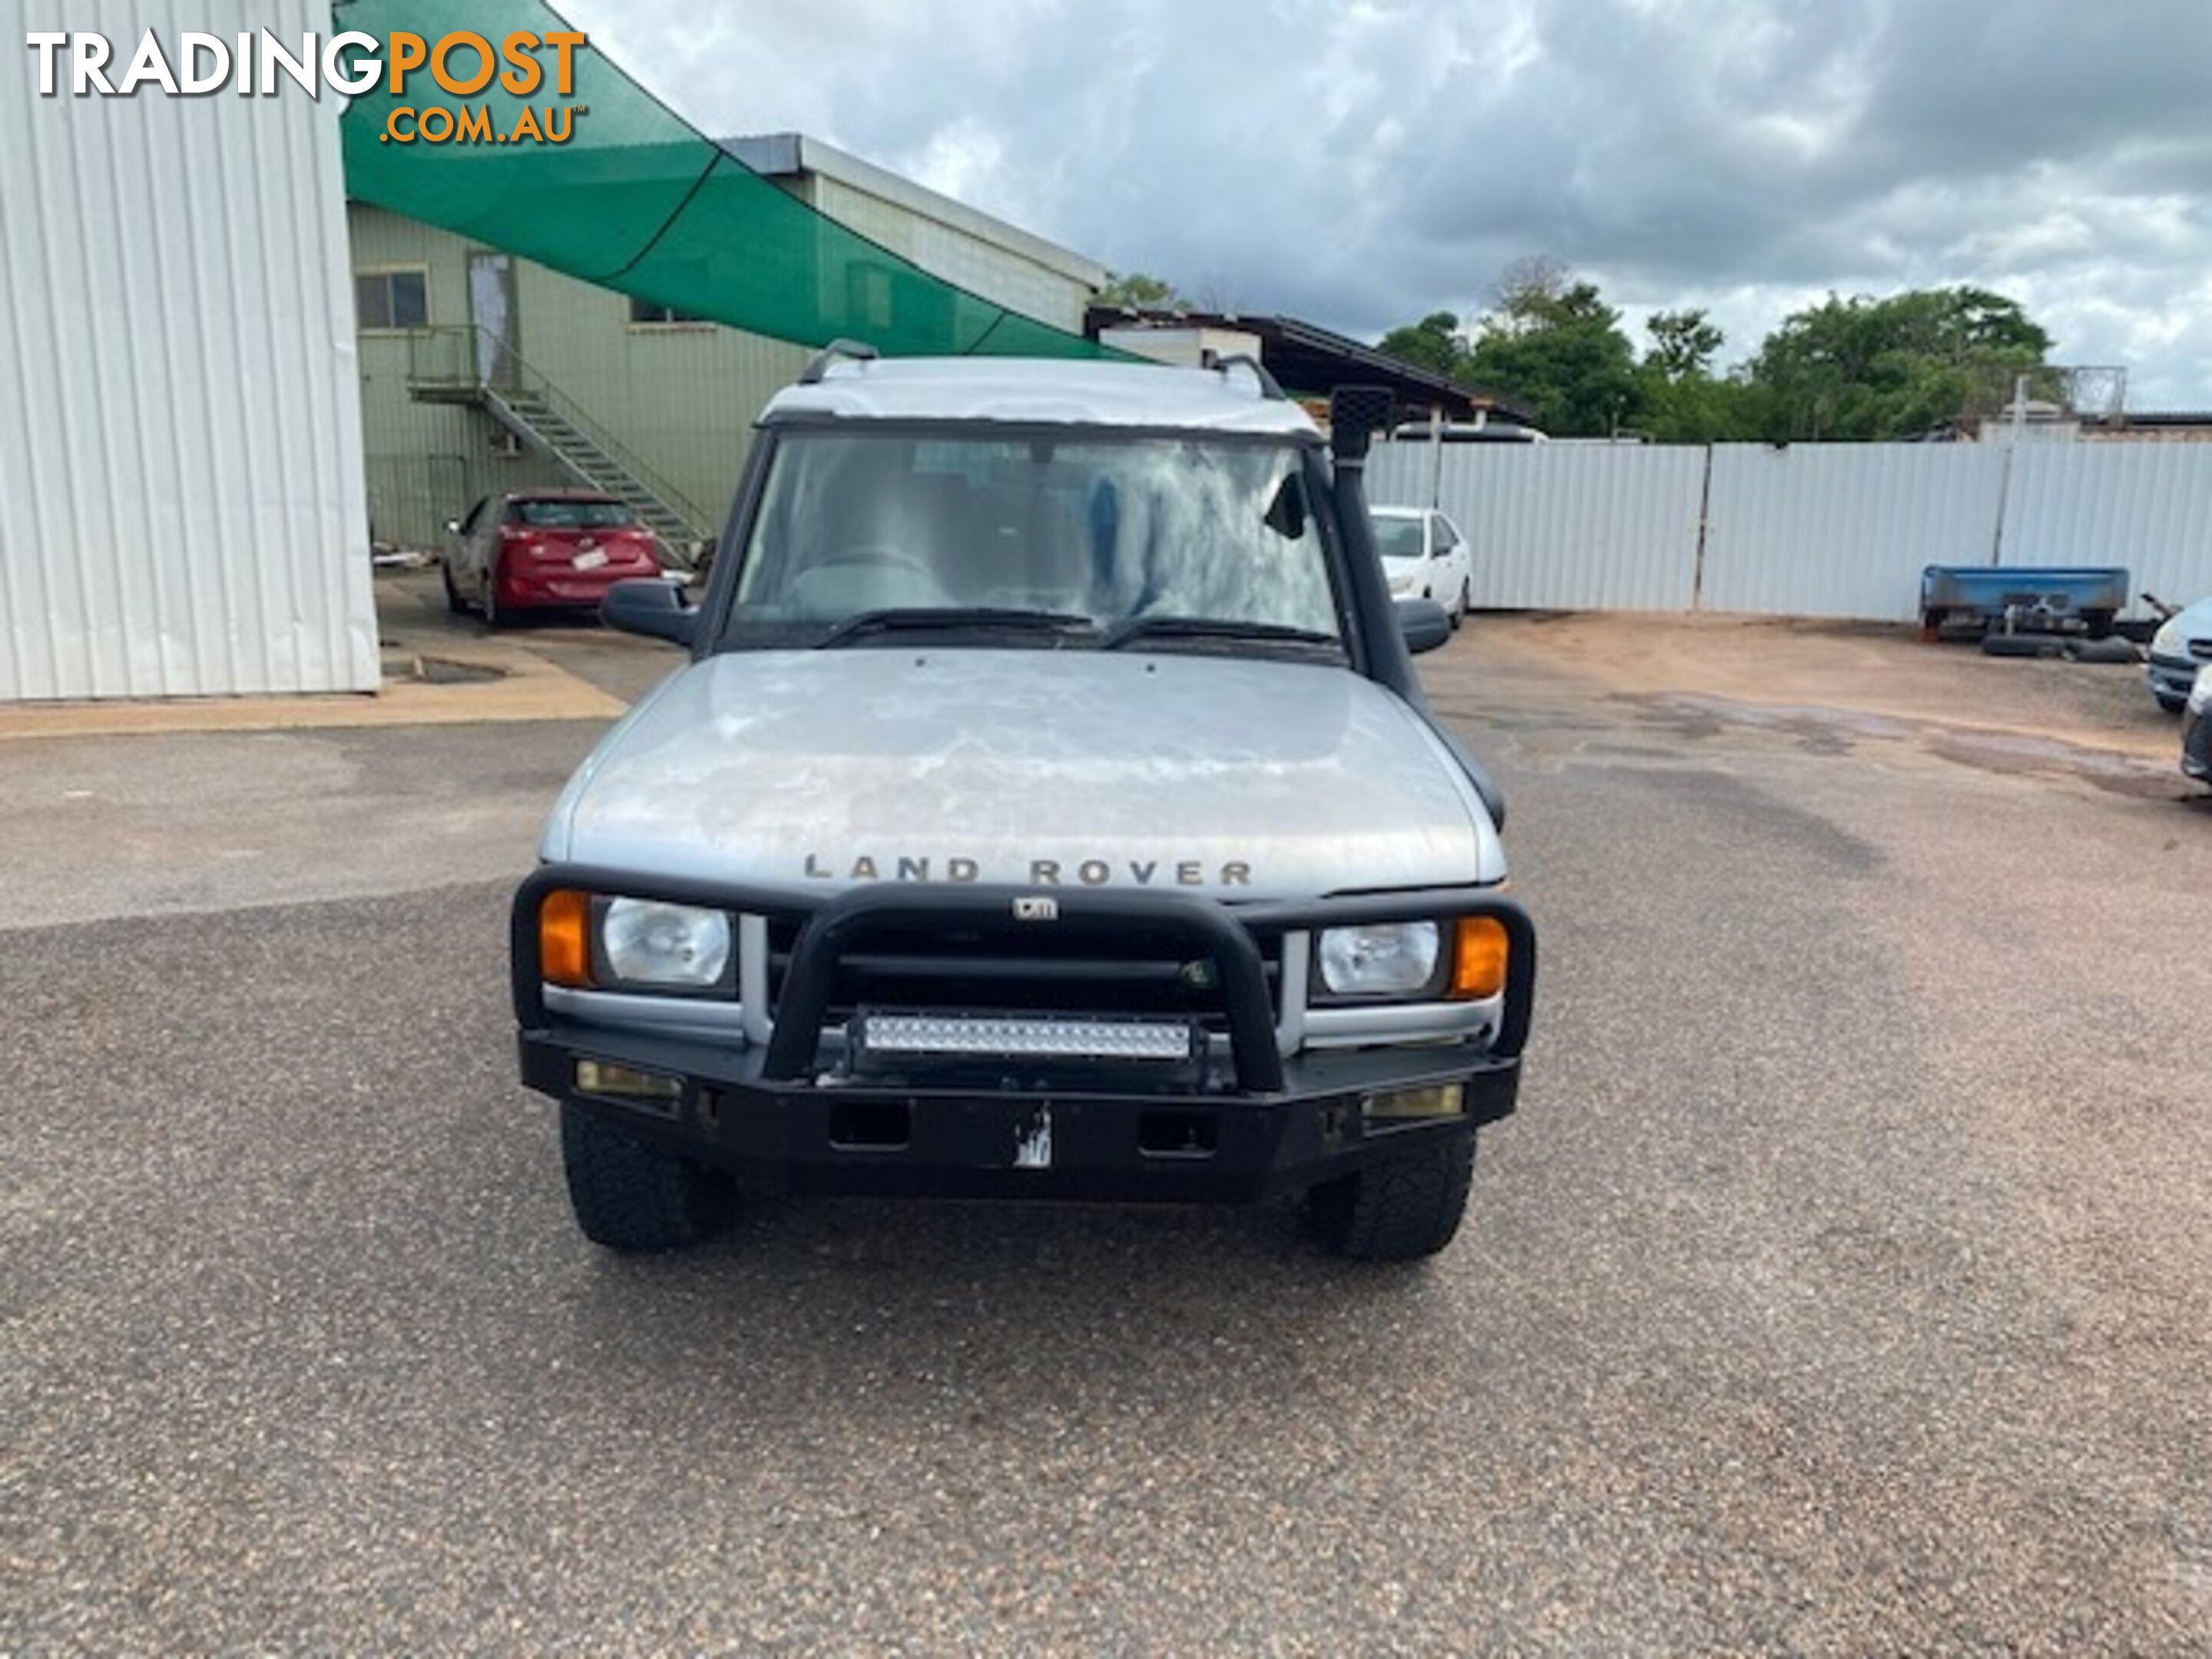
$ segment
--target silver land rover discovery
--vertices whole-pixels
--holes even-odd
[[[1249,362],[1212,370],[979,360],[890,362],[841,343],[769,404],[701,604],[657,581],[619,584],[605,601],[608,623],[680,643],[690,657],[602,740],[560,796],[513,912],[514,995],[525,1083],[559,1102],[569,1192],[583,1232],[616,1249],[663,1249],[705,1237],[751,1178],[799,1190],[1109,1200],[1246,1201],[1302,1193],[1321,1240],[1354,1258],[1416,1259],[1452,1239],[1469,1192],[1476,1129],[1513,1111],[1536,969],[1531,922],[1504,893],[1503,804],[1486,774],[1426,708],[1409,657],[1450,636],[1439,606],[1391,599],[1371,541],[1361,476],[1369,434],[1390,416],[1382,393],[1339,392],[1330,451],[1310,418]]]

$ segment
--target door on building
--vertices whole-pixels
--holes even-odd
[[[512,255],[480,250],[471,253],[468,264],[471,312],[475,331],[475,370],[480,385],[502,388],[515,386],[518,379],[517,323],[514,302],[514,272]]]

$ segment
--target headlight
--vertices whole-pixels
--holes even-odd
[[[1374,924],[1323,931],[1319,939],[1318,957],[1322,981],[1328,991],[1337,995],[1407,996],[1429,987],[1437,975],[1440,943],[1439,928],[1433,921]]]
[[[630,984],[698,988],[715,986],[724,980],[731,961],[731,928],[728,915],[719,911],[652,901],[618,897],[607,902],[600,923],[600,940],[606,965],[618,980]]]
[[[2151,649],[2167,654],[2178,654],[2181,652],[2183,642],[2180,613],[2178,613],[2162,624],[2155,632],[2151,641]]]

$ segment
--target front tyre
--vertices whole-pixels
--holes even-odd
[[[574,1103],[562,1103],[562,1145],[572,1208],[580,1228],[591,1241],[616,1251],[639,1253],[665,1251],[702,1242],[726,1224],[732,1207],[727,1182],[690,1162],[652,1146]]]
[[[1357,1261],[1401,1262],[1422,1260],[1445,1249],[1459,1229],[1471,1189],[1476,1139],[1470,1132],[1380,1158],[1355,1173],[1314,1187],[1308,1197],[1309,1219],[1321,1243],[1333,1253]]]

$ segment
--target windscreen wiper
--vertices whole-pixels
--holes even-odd
[[[1227,618],[1212,618],[1170,615],[1150,615],[1129,617],[1108,630],[1098,644],[1101,650],[1115,650],[1130,641],[1144,638],[1215,638],[1323,647],[1340,653],[1343,642],[1334,635],[1285,624]]]
[[[1006,607],[891,607],[860,612],[841,622],[813,644],[816,649],[834,647],[864,635],[887,632],[1002,629],[1055,632],[1089,631],[1096,626],[1093,618],[1080,614]]]

